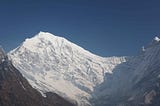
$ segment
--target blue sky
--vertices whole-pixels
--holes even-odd
[[[160,0],[150,0],[0,0],[0,45],[2,45],[6,51],[10,51],[19,45],[23,42],[25,38],[32,37],[40,31],[46,31],[54,34],[60,36],[64,37],[71,41],[88,50],[95,54],[102,56],[110,56],[117,55],[115,56],[132,55],[136,55],[142,46],[148,44],[155,36],[159,35],[160,27]]]

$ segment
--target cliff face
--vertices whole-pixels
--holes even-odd
[[[0,106],[72,106],[74,105],[56,94],[52,93],[47,93],[46,96],[48,97],[43,97],[38,91],[31,87],[31,86],[27,81],[16,68],[12,65],[11,61],[8,60],[7,56],[4,52],[2,48],[0,48]]]

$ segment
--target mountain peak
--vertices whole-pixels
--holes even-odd
[[[49,32],[45,32],[41,31],[38,33],[38,35],[47,33]]]
[[[64,38],[56,36],[48,32],[44,32],[40,31],[39,33],[34,36],[35,37],[25,39],[25,40],[22,45],[24,47],[34,52],[37,52],[38,48],[42,49],[40,48],[44,47],[47,47],[52,45],[52,46],[56,47],[62,43],[64,39]]]
[[[5,53],[3,48],[2,47],[1,45],[0,48],[0,55],[4,55]]]
[[[148,46],[145,47],[147,48],[153,47],[159,44],[160,42],[160,38],[156,36],[156,38],[155,36],[151,42],[150,42]]]
[[[47,39],[46,40],[61,39],[65,39],[62,37],[60,37],[55,35],[48,32],[46,32],[40,31],[39,33],[35,35],[35,37]]]
[[[90,57],[96,57],[100,58],[100,57],[93,54],[79,46],[66,39],[65,38],[54,35],[48,32],[43,32],[41,31],[33,37],[31,38],[27,38],[23,43],[21,47],[23,47],[33,52],[38,53],[42,53],[47,50],[48,52],[48,50],[53,52],[53,51],[57,54],[59,55],[64,53],[67,54],[69,53],[71,56],[73,52],[79,52],[85,55],[88,55]]]
[[[56,35],[50,34],[52,33],[40,31],[37,35],[36,33],[36,36],[41,37],[48,36],[52,36],[52,37]]]
[[[156,36],[154,39],[154,41],[159,42],[160,40],[160,38]]]
[[[155,36],[151,43],[153,45],[154,45],[160,42],[160,38],[156,36],[156,38]]]

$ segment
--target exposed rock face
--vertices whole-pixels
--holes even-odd
[[[144,100],[145,104],[151,104],[152,102],[152,101],[156,95],[156,91],[154,90],[151,91],[147,94],[145,96],[145,102]]]
[[[52,93],[47,93],[47,97],[46,98],[41,95],[38,91],[31,87],[27,81],[21,74],[12,64],[8,59],[6,54],[4,52],[2,48],[0,48],[0,106],[72,106],[74,105],[56,94]]]
[[[5,60],[9,60],[8,59],[2,47],[0,45],[0,63],[4,62]]]

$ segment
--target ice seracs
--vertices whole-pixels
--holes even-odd
[[[46,92],[55,92],[60,95],[66,98],[77,101],[79,106],[80,105],[85,106],[90,104],[90,102],[88,101],[91,96],[90,94],[92,93],[95,86],[103,82],[105,73],[112,73],[112,71],[116,65],[126,61],[126,57],[111,57],[105,58],[95,55],[73,43],[62,37],[59,37],[47,32],[40,32],[40,33],[33,37],[25,40],[20,46],[13,50],[9,53],[9,56],[12,60],[15,67],[18,68],[23,75],[29,82],[32,86],[40,91],[44,96]]]

